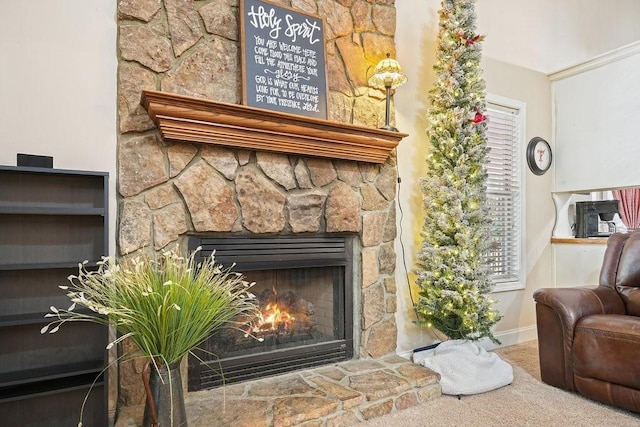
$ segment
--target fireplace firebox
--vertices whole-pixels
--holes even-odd
[[[251,290],[258,300],[261,315],[249,320],[244,330],[225,329],[214,334],[204,341],[189,359],[188,376],[188,390],[194,391],[350,359],[353,355],[353,260],[353,235],[320,234],[271,236],[221,235],[195,235],[189,237],[189,249],[202,248],[198,257],[209,257],[214,250],[216,262],[227,267],[235,263],[233,270],[242,273],[248,281],[256,283]]]

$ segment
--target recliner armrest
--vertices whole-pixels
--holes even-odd
[[[595,314],[625,314],[625,310],[623,302],[619,295],[614,289],[608,287],[601,286],[594,288],[542,288],[535,291],[533,296],[536,303],[546,305],[558,313],[562,320],[564,325],[568,328],[569,336],[573,337],[573,328],[578,320],[586,315]]]
[[[578,320],[585,316],[595,314],[625,314],[625,309],[622,300],[615,290],[608,287],[601,286],[596,288],[542,288],[534,292],[534,298],[536,302],[536,310],[541,377],[544,382],[567,390],[574,390],[572,362],[572,352],[575,327]]]

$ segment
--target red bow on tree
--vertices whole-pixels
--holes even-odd
[[[460,32],[459,32],[455,35],[459,38],[463,41],[464,41],[465,45],[471,45],[484,39],[484,36],[480,35],[477,35],[471,38],[466,38],[464,34]]]
[[[473,123],[481,123],[485,121],[486,120],[486,116],[481,113],[478,111],[477,111],[474,116],[472,120]]]
[[[482,41],[484,37],[480,35],[476,35],[476,36],[470,39],[468,39],[465,41],[466,45],[471,45],[479,41]]]

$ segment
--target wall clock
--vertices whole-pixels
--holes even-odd
[[[535,175],[542,175],[550,168],[552,161],[552,152],[550,146],[547,141],[539,137],[534,137],[528,142],[526,153],[527,162],[530,169]]]

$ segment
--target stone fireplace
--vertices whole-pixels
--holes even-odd
[[[255,119],[260,112],[240,108],[249,114],[242,119],[258,127],[271,122],[271,128],[259,130],[261,137],[254,138],[252,133],[239,136],[234,131],[247,126],[225,121],[226,133],[215,125],[221,114],[212,112],[212,108],[233,108],[240,100],[239,40],[237,28],[237,4],[233,1],[195,2],[183,0],[118,1],[119,41],[118,107],[119,111],[118,168],[118,252],[121,257],[138,250],[157,251],[179,244],[186,252],[190,234],[272,235],[292,236],[310,233],[353,236],[352,287],[353,291],[353,357],[379,359],[394,353],[396,345],[396,297],[394,240],[396,236],[395,204],[397,172],[393,148],[402,136],[378,130],[384,119],[384,93],[366,87],[367,70],[388,52],[394,53],[395,9],[392,2],[377,2],[325,0],[283,0],[274,2],[321,16],[325,19],[328,86],[329,120],[321,123],[303,118],[277,116],[271,120]],[[121,365],[119,401],[126,406],[144,402],[139,377],[143,362],[136,360]],[[172,100],[161,113],[152,109],[155,91],[189,96]],[[221,115],[231,119],[241,113],[237,109]],[[292,129],[289,134],[273,139],[284,129]],[[352,154],[353,147],[364,144],[365,148]],[[259,139],[262,145],[242,145]],[[212,105],[207,99],[229,104]],[[305,140],[296,144],[295,134]]]
[[[190,234],[219,233],[247,236],[297,236],[310,234],[337,235],[349,234],[352,238],[353,253],[350,267],[353,284],[353,354],[360,358],[378,358],[394,353],[396,344],[396,328],[395,261],[394,240],[396,236],[395,207],[396,170],[392,155],[384,164],[256,151],[250,151],[215,145],[163,141],[154,134],[131,139],[120,147],[120,191],[137,186],[145,177],[162,176],[161,181],[136,195],[121,199],[119,213],[119,247],[122,254],[146,248],[159,250],[179,243],[186,251]],[[129,393],[129,388],[139,389],[138,375],[130,381],[124,365],[121,380],[121,399],[133,403],[142,398],[140,391]]]

